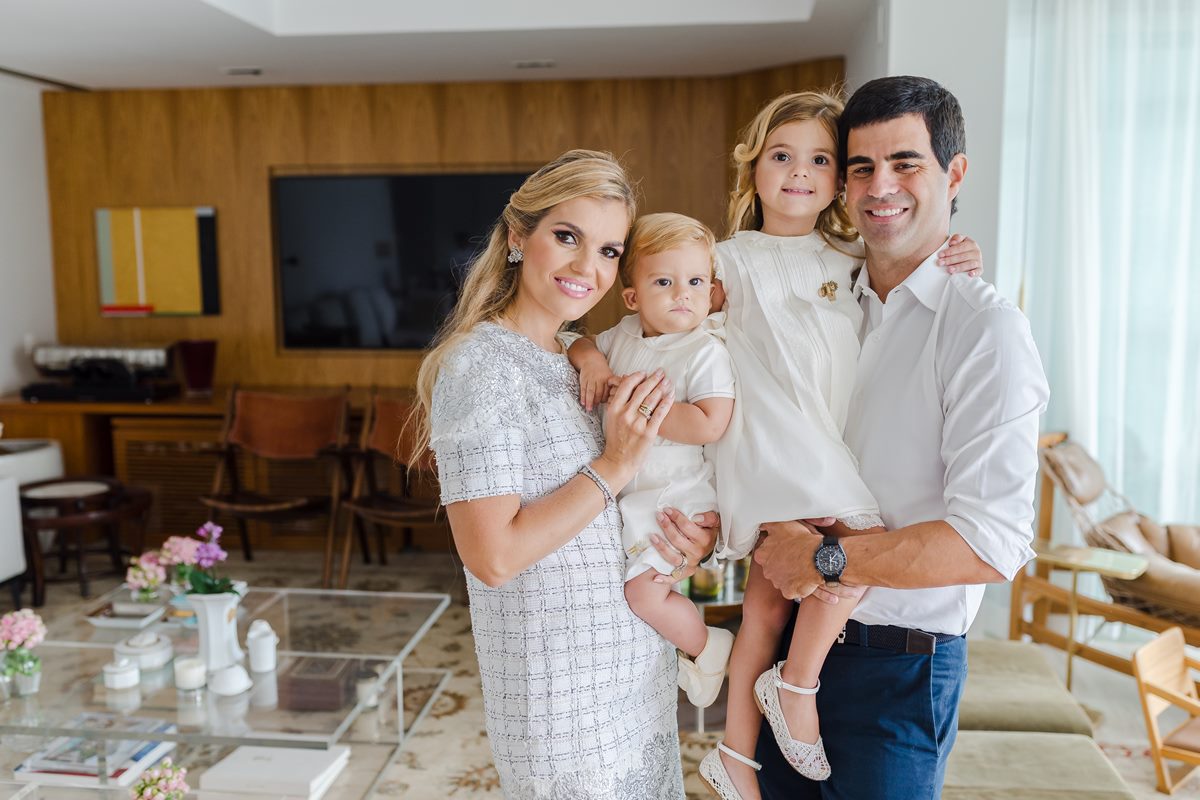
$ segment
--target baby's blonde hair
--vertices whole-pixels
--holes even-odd
[[[727,216],[727,235],[731,236],[739,231],[761,229],[763,222],[762,211],[755,184],[755,168],[769,134],[782,125],[797,121],[818,120],[830,136],[836,152],[838,140],[838,121],[845,105],[831,89],[827,92],[808,91],[784,94],[769,102],[742,131],[733,153],[733,161],[736,171],[735,187],[731,193]],[[839,195],[818,217],[815,227],[830,245],[837,247],[834,239],[852,243],[858,239],[858,233],[851,222]]]
[[[711,230],[700,221],[678,213],[662,212],[642,216],[635,221],[628,236],[626,247],[619,263],[619,276],[623,287],[630,287],[633,282],[633,272],[639,259],[657,254],[692,243],[701,243],[705,248],[708,258],[710,273],[715,263],[715,237]]]

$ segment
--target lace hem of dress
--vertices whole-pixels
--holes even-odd
[[[871,513],[860,513],[837,518],[847,527],[852,530],[866,530],[875,527],[885,527],[879,514]]]
[[[502,780],[505,795],[513,800],[633,800],[681,800],[685,798],[677,734],[672,733],[656,734],[645,743],[638,762],[619,774],[611,767],[604,769],[590,769],[560,774],[548,779]]]

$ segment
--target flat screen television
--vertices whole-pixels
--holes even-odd
[[[354,175],[293,175],[272,177],[273,222],[282,347],[289,349],[420,349],[427,346],[454,305],[468,262],[486,243],[486,237],[512,192],[517,189],[529,173],[501,173]]]

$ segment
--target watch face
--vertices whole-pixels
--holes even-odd
[[[839,545],[822,545],[817,551],[815,560],[818,571],[824,576],[829,577],[840,576],[846,565],[845,553]]]

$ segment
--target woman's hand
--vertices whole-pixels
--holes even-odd
[[[603,453],[593,464],[609,484],[614,493],[618,493],[633,476],[641,465],[659,433],[659,429],[674,401],[673,385],[660,368],[647,377],[640,372],[623,377],[609,395],[604,418],[605,444]]]
[[[706,512],[691,520],[675,508],[665,508],[656,515],[664,536],[651,536],[651,541],[662,557],[672,564],[677,566],[670,576],[658,575],[653,580],[658,583],[675,583],[694,574],[698,565],[713,549],[720,526],[720,517],[714,512]]]
[[[954,234],[950,238],[947,246],[938,253],[938,264],[946,269],[951,274],[958,272],[964,272],[974,278],[980,277],[983,271],[982,254],[978,245],[974,240],[960,234]]]

